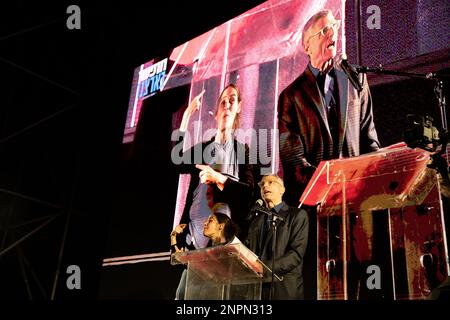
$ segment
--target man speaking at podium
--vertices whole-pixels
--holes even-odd
[[[262,299],[266,300],[271,298],[277,300],[300,299],[304,299],[302,270],[303,268],[303,260],[307,244],[308,236],[308,217],[305,210],[289,206],[281,200],[285,191],[283,180],[277,175],[265,175],[259,184],[261,192],[261,196],[265,204],[261,214],[254,218],[250,225],[247,241],[248,247],[259,256],[263,263],[271,268],[277,276],[283,277],[283,281],[275,281],[273,284],[273,291],[271,296],[271,283],[263,283]],[[275,221],[277,227],[275,245],[275,251],[272,250],[274,235],[274,231],[271,223],[271,219],[274,215],[278,217]]]
[[[343,57],[336,58],[340,20],[336,20],[330,10],[322,10],[311,17],[304,26],[302,36],[303,48],[309,59],[309,63],[302,74],[280,93],[278,107],[278,122],[280,137],[280,156],[283,169],[283,177],[287,191],[284,198],[288,204],[297,206],[299,199],[314,171],[320,161],[345,157],[351,157],[378,150],[380,146],[373,120],[371,96],[365,75],[358,76]]]
[[[309,56],[309,62],[303,73],[280,93],[278,105],[278,117],[280,157],[283,170],[283,178],[287,189],[284,199],[289,205],[298,206],[300,197],[308,183],[320,161],[354,156],[378,150],[380,146],[374,124],[370,91],[365,74],[359,75],[350,67],[344,56],[336,59],[340,20],[336,20],[330,10],[322,10],[315,14],[305,23],[302,34],[303,51]],[[305,298],[314,299],[316,295],[316,220],[314,207],[309,211],[311,224],[310,231],[310,245],[305,260],[305,280]]]

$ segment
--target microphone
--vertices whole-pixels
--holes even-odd
[[[264,203],[262,199],[258,199],[255,204],[256,210],[259,212],[268,213],[266,214],[271,214],[271,211],[267,208],[264,206]]]
[[[348,63],[346,54],[341,54],[340,58],[338,62],[338,63],[344,72],[347,76],[353,86],[358,92],[358,93],[362,91],[362,86],[359,81],[357,71]]]
[[[264,203],[262,199],[258,199],[250,211],[247,217],[247,219],[248,221],[253,219],[254,218],[259,214],[257,213],[271,214],[271,211],[264,206]]]
[[[275,218],[277,220],[284,221],[284,218],[281,217],[277,214],[271,211],[271,210],[264,206],[264,204],[263,200],[259,199],[258,199],[247,217],[247,220],[251,220],[259,214],[257,213],[261,213],[269,215],[275,222]]]

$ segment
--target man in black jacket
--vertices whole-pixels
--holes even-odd
[[[283,169],[283,177],[287,191],[284,198],[289,205],[298,206],[300,198],[319,163],[324,160],[336,159],[344,157],[354,157],[378,150],[380,146],[373,117],[372,100],[366,75],[360,74],[358,80],[362,90],[355,88],[343,68],[345,66],[337,56],[337,48],[340,23],[330,10],[321,10],[313,15],[305,24],[302,35],[303,50],[309,56],[309,62],[303,73],[280,93],[278,105],[278,119],[280,158]],[[310,208],[310,249],[306,255],[305,282],[306,298],[314,299],[316,295],[316,238],[316,215],[315,208]],[[367,226],[372,226],[371,215],[365,215],[357,222]],[[366,238],[371,239],[371,231],[367,231]]]
[[[283,177],[287,191],[284,200],[290,205],[298,205],[300,197],[303,192],[320,161],[345,157],[352,157],[378,150],[380,145],[374,123],[371,96],[366,76],[361,75],[359,80],[363,88],[359,91],[354,88],[336,56],[337,45],[340,20],[336,20],[330,10],[322,10],[311,17],[305,24],[302,37],[304,50],[309,57],[309,62],[303,73],[280,93],[278,107],[278,118],[280,158],[283,169]]]
[[[264,176],[259,184],[261,191],[261,195],[267,208],[282,218],[277,223],[277,230],[275,248],[274,253],[272,247],[274,234],[270,222],[269,215],[263,214],[256,217],[252,222],[249,229],[247,244],[252,251],[256,253],[266,266],[272,266],[272,257],[274,257],[274,273],[279,276],[283,276],[283,281],[275,281],[273,285],[273,299],[281,300],[294,299],[304,299],[302,270],[303,268],[303,260],[307,244],[308,234],[308,217],[305,210],[289,206],[281,200],[285,190],[282,179],[278,175],[272,174]],[[263,287],[262,299],[268,299],[270,296],[270,283],[265,283]]]

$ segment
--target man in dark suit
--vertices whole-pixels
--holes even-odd
[[[378,150],[380,146],[373,120],[372,102],[366,76],[361,74],[357,77],[363,90],[358,91],[352,84],[336,58],[336,51],[340,21],[335,19],[330,10],[322,10],[311,17],[306,23],[303,29],[302,40],[304,50],[309,57],[308,65],[302,74],[280,93],[278,105],[278,116],[280,156],[286,190],[285,200],[288,204],[297,206],[301,196],[320,161],[345,157],[351,157]],[[316,225],[315,208],[308,208],[310,218],[309,247],[305,257],[305,299],[316,299],[317,229]],[[371,225],[371,215],[364,215],[365,222],[359,221],[364,225]],[[371,231],[367,229],[367,238],[371,237]]]
[[[274,283],[272,299],[304,299],[302,270],[303,268],[303,259],[307,245],[308,233],[308,219],[306,211],[288,205],[281,200],[285,190],[282,179],[276,175],[265,175],[259,184],[261,191],[261,195],[265,203],[266,207],[283,219],[277,221],[277,230],[275,248],[274,253],[272,249],[274,235],[270,222],[269,215],[263,214],[256,217],[250,225],[247,241],[248,247],[259,256],[263,263],[270,267],[272,266],[272,257],[274,257],[274,273],[279,276],[283,276],[283,281],[275,281]],[[270,299],[270,283],[263,284],[262,299]]]
[[[280,94],[279,99],[278,121],[280,136],[280,156],[283,169],[283,177],[287,190],[284,200],[291,205],[297,205],[300,197],[319,162],[323,160],[357,156],[364,153],[379,150],[379,144],[373,120],[371,97],[366,77],[361,75],[359,80],[362,85],[362,89],[359,93],[352,85],[336,59],[336,52],[338,33],[340,23],[329,10],[322,10],[311,17],[305,24],[302,35],[302,39],[304,50],[308,54],[310,61],[303,73]]]

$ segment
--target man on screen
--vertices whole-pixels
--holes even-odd
[[[330,10],[321,10],[315,14],[305,23],[302,34],[303,49],[310,59],[304,72],[280,93],[278,107],[278,116],[280,156],[286,188],[285,200],[288,204],[298,206],[300,197],[308,183],[320,161],[345,157],[351,157],[378,150],[380,146],[373,118],[371,96],[366,76],[357,74],[348,69],[346,62],[336,58],[340,20],[336,20]],[[310,208],[309,248],[305,257],[305,299],[316,299],[317,258],[316,253],[317,232],[315,208]],[[363,214],[355,230],[363,229],[368,249],[372,235],[372,214]]]
[[[302,41],[304,50],[309,57],[308,65],[302,74],[280,93],[278,107],[278,121],[280,136],[280,155],[286,187],[286,193],[285,200],[292,205],[298,205],[298,201],[314,171],[320,161],[344,157],[350,157],[377,150],[380,146],[374,124],[372,110],[372,101],[366,77],[361,75],[359,80],[363,89],[359,92],[354,88],[347,75],[342,68],[342,64],[336,58],[338,35],[341,20],[336,20],[330,10],[322,10],[311,17],[305,24],[302,35]]]

